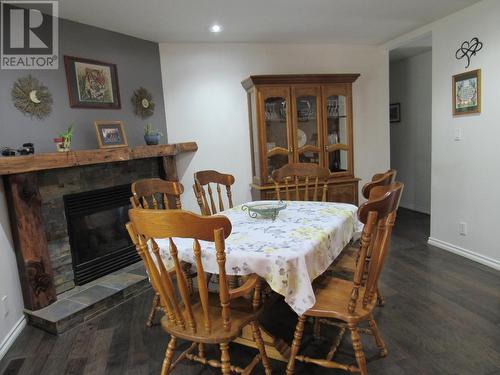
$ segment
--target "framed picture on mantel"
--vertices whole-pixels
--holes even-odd
[[[96,132],[99,148],[110,148],[125,147],[128,145],[126,136],[122,121],[96,121],[94,124]]]
[[[481,112],[481,70],[479,69],[473,71],[467,72],[453,76],[452,80],[453,86],[453,115],[455,116],[471,114],[476,114]]]
[[[66,74],[70,106],[73,108],[85,108],[120,109],[121,105],[117,72],[117,68],[115,64],[103,62],[95,60],[69,56],[64,56]]]

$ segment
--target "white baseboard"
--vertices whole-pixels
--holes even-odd
[[[500,261],[477,253],[446,242],[435,238],[429,237],[428,244],[432,245],[444,250],[451,252],[469,259],[484,265],[500,271]]]
[[[1,344],[0,345],[0,360],[3,358],[16,339],[22,331],[26,325],[26,319],[24,315],[16,322],[14,326],[3,340]]]
[[[430,213],[429,209],[422,206],[416,205],[412,203],[406,202],[401,201],[399,205],[400,207],[408,209],[414,211],[430,215]]]

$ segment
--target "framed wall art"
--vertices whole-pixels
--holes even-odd
[[[69,56],[64,56],[66,74],[69,98],[71,108],[87,108],[120,109],[121,106],[118,79],[117,72],[117,68],[115,64],[103,62],[95,60]]]
[[[481,69],[476,70],[452,76],[453,92],[453,115],[455,116],[479,113],[481,112]]]
[[[390,104],[389,115],[390,113],[390,123],[394,123],[402,121],[401,120],[401,107],[400,103],[393,103],[395,104]]]
[[[96,121],[94,124],[96,132],[99,148],[111,148],[124,147],[128,146],[127,139],[123,125],[123,121]]]

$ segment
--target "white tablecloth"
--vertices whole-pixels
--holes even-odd
[[[349,204],[322,202],[303,202],[293,201],[287,203],[287,208],[281,212],[274,222],[269,219],[252,218],[238,206],[220,213],[229,218],[232,224],[232,233],[226,240],[226,271],[228,275],[246,275],[255,273],[264,278],[274,291],[284,296],[286,301],[297,314],[301,314],[314,305],[315,299],[312,282],[317,276],[321,275],[349,242],[351,238],[362,230],[362,225],[356,217],[357,207]],[[218,273],[214,244],[200,241],[205,272]],[[194,256],[192,248],[193,241],[188,239],[174,239],[179,251],[179,258],[187,262],[194,263]],[[169,250],[168,239],[157,239],[163,259],[168,268],[172,266]]]

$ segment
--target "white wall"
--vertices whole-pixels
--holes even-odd
[[[499,103],[500,71],[500,0],[487,0],[473,6],[437,23],[433,29],[433,127],[432,202],[431,237],[462,250],[476,253],[483,261],[488,262],[500,269],[500,249],[496,236],[500,221],[498,214],[500,199],[498,187],[500,183],[500,107]],[[454,59],[455,51],[462,42],[477,36],[484,44],[483,49],[474,57],[468,70],[482,68],[482,114],[457,117],[452,116],[451,76],[465,71],[465,62]],[[469,234],[463,237],[458,234],[459,221],[467,222]],[[463,140],[459,142],[454,141],[454,132],[459,127],[463,133]]]
[[[431,198],[431,136],[432,106],[432,51],[414,56],[390,63],[390,103],[401,103],[401,122],[390,124],[391,149],[391,167],[398,171],[397,179],[405,184],[404,192],[400,205],[410,209],[430,214]]]
[[[498,103],[500,82],[500,0],[485,0],[394,40],[384,46],[389,49],[398,47],[425,34],[432,33],[432,77],[432,174],[431,197],[431,235],[429,243],[459,254],[500,270],[500,248],[496,239],[499,224],[498,211],[500,204],[500,195],[497,188],[500,183],[500,107]],[[465,72],[465,60],[455,60],[455,52],[462,42],[477,36],[484,44],[483,49],[472,57],[471,66],[466,70],[482,69],[482,114],[457,117],[452,117],[452,75]],[[461,221],[468,223],[468,234],[464,236],[459,235],[458,228]],[[454,141],[455,129],[462,129],[463,141]]]
[[[246,76],[260,74],[311,73],[360,73],[361,77],[353,85],[354,107],[354,144],[355,174],[362,179],[360,186],[374,174],[389,168],[388,83],[388,54],[383,48],[364,46],[282,44],[161,44],[160,51],[169,142],[198,141],[199,149],[195,155],[180,157],[179,173],[186,190],[183,199],[184,208],[199,211],[192,190],[193,174],[196,170],[215,169],[235,175],[236,179],[234,192],[235,204],[250,200],[251,165],[246,94],[240,83]]]
[[[15,328],[23,328],[19,324],[23,316],[23,304],[19,279],[17,270],[17,266],[12,241],[3,185],[0,180],[0,360],[14,338],[13,333],[20,331]],[[7,295],[7,303],[8,315],[4,317],[4,307],[2,304],[2,298]]]

